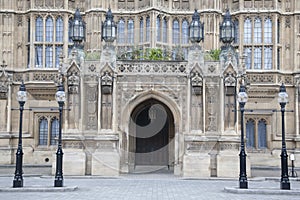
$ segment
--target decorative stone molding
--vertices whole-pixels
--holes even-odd
[[[186,62],[179,63],[177,62],[146,62],[148,61],[140,63],[141,62],[120,62],[116,65],[118,66],[117,70],[118,74],[138,73],[141,74],[169,74],[167,75],[174,74],[186,74],[187,72],[186,66]]]

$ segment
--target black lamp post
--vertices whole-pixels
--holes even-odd
[[[281,189],[290,190],[290,185],[288,173],[288,157],[286,149],[285,136],[285,122],[284,117],[285,107],[288,101],[288,95],[286,92],[286,88],[283,83],[280,87],[280,90],[278,96],[278,101],[281,107],[282,121],[282,141],[281,160],[281,176],[280,187]]]
[[[81,42],[85,39],[85,24],[81,17],[79,9],[77,8],[75,12],[73,22],[72,20],[71,27],[70,36],[74,43],[75,47],[79,47]]]
[[[248,184],[246,170],[246,157],[244,139],[244,107],[248,99],[248,96],[246,92],[245,87],[244,85],[241,85],[240,88],[238,95],[238,101],[240,106],[241,116],[241,147],[239,156],[240,158],[240,165],[239,184],[239,188],[244,189],[248,189]]]
[[[189,38],[192,43],[198,43],[204,40],[204,23],[201,23],[200,20],[200,16],[196,9],[192,17],[192,21],[189,27]]]
[[[117,26],[113,20],[114,17],[112,13],[110,8],[109,8],[105,16],[106,16],[106,18],[104,22],[102,24],[102,37],[101,37],[105,42],[109,42],[112,43],[116,38],[117,30]]]
[[[222,24],[220,24],[220,40],[225,44],[230,44],[234,41],[235,37],[235,26],[233,22],[232,21],[231,16],[229,10],[230,9],[227,9],[223,20]]]
[[[66,99],[63,85],[61,84],[60,84],[57,91],[55,96],[57,101],[59,105],[59,132],[58,143],[58,147],[56,155],[56,171],[54,185],[56,187],[62,187],[63,185],[63,177],[62,166],[63,160],[62,141],[62,114],[64,103]]]
[[[13,182],[13,187],[23,187],[23,171],[22,167],[23,161],[22,140],[22,123],[23,115],[24,105],[27,99],[27,94],[25,86],[23,82],[22,83],[18,92],[17,93],[17,99],[19,103],[20,107],[19,109],[20,111],[19,133],[18,144],[18,146],[16,154],[16,167],[15,174]]]

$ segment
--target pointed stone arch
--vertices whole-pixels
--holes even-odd
[[[168,96],[158,91],[149,90],[132,97],[124,107],[120,114],[121,114],[120,130],[123,133],[121,138],[122,160],[122,168],[129,172],[133,170],[135,163],[134,158],[135,155],[131,152],[135,152],[135,143],[131,140],[132,122],[133,122],[132,117],[135,112],[139,112],[139,108],[142,109],[143,105],[147,105],[147,103],[152,101],[157,102],[162,105],[168,110],[169,122],[172,123],[172,141],[172,147],[169,151],[171,152],[170,155],[172,157],[169,161],[168,165],[174,165],[174,175],[181,167],[181,161],[183,153],[183,149],[180,149],[180,133],[182,133],[181,115],[180,108],[174,100]]]
[[[77,62],[72,62],[68,69],[67,68],[66,74],[67,78],[68,92],[70,94],[75,94],[79,93],[79,91],[81,71],[79,67],[76,63]]]

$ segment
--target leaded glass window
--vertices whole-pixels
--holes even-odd
[[[272,51],[272,47],[265,47],[264,50],[264,69],[268,70],[272,69],[272,61],[273,63],[272,59],[272,55],[273,53]]]
[[[272,22],[270,18],[268,18],[270,17],[266,18],[264,25],[264,43],[272,43]]]
[[[125,43],[125,21],[122,19],[120,19],[118,23],[117,31],[118,29],[117,34],[118,34],[117,43],[121,44]]]
[[[38,42],[44,41],[43,40],[43,21],[42,17],[37,17],[36,22],[36,29],[35,33],[36,35],[35,39],[36,38],[35,40]]]
[[[179,35],[180,31],[179,33],[180,27],[179,29],[179,24],[178,20],[174,20],[173,23],[172,34],[173,32],[172,37],[173,35],[172,40],[173,44],[178,44],[180,43],[179,39]]]
[[[63,21],[62,17],[58,17],[56,21],[56,41],[59,42],[63,42],[63,31],[64,33],[63,26]]]
[[[189,27],[188,22],[187,20],[183,20],[182,25],[182,44],[188,44],[189,40],[188,35],[189,31]]]
[[[166,43],[167,43],[167,37],[168,39],[167,31],[167,27],[168,27],[167,23],[167,19],[165,17],[163,20],[163,42]]]
[[[254,120],[251,119],[247,121],[246,126],[246,145],[248,148],[251,147],[253,147],[251,148],[255,147],[255,124]]]
[[[144,34],[144,21],[142,17],[140,20],[140,38],[139,39],[141,43],[143,42]]]
[[[254,22],[254,43],[261,43],[262,41],[262,36],[261,38],[262,30],[262,25],[261,20],[260,18],[256,18]]]
[[[50,145],[52,145],[56,144],[56,142],[55,138],[57,138],[59,133],[59,121],[56,117],[52,119],[51,126],[50,141]]]
[[[161,20],[159,16],[157,16],[156,23],[156,38],[159,43],[161,40]]]
[[[55,53],[55,67],[58,68],[59,68],[59,60],[60,62],[59,58],[62,53],[63,47],[64,46],[56,46]]]
[[[53,40],[53,21],[52,17],[47,17],[46,22],[46,42],[52,42]]]
[[[134,21],[131,19],[128,20],[127,29],[128,33],[127,36],[128,40],[127,43],[133,44],[134,42]]]
[[[149,15],[146,19],[146,42],[150,42],[150,18]]]
[[[46,58],[45,56],[46,60],[46,68],[52,68],[53,66],[53,50],[52,46],[46,46]]]
[[[252,48],[251,47],[247,47],[245,48],[246,60],[245,61],[246,69],[251,69],[252,63]]]
[[[254,50],[254,69],[261,69],[262,67],[262,51],[261,47],[256,47]]]
[[[36,54],[35,61],[35,66],[39,68],[43,66],[43,49],[42,45],[36,45],[35,48],[35,56]]]
[[[252,26],[251,22],[252,23],[250,18],[246,18],[248,19],[245,19],[244,24],[244,43],[248,44],[252,43]]]
[[[258,147],[259,149],[266,148],[267,148],[266,132],[267,128],[266,130],[266,123],[262,118],[258,123]]]
[[[48,137],[48,122],[46,118],[41,118],[39,122],[39,145],[47,145]]]

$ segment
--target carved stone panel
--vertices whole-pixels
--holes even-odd
[[[97,130],[98,126],[98,113],[97,115],[98,107],[98,86],[96,85],[86,85],[85,90],[86,91],[85,96],[86,109],[84,113],[86,128],[88,130]]]
[[[219,102],[218,100],[220,95],[219,94],[219,79],[218,79],[213,82],[211,82],[207,83],[206,88],[206,127],[205,127],[207,132],[216,133],[219,129],[218,124],[219,126],[218,119],[219,114],[220,116]]]

